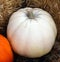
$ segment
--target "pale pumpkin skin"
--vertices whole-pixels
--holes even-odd
[[[28,8],[24,8],[20,9],[12,14],[12,16],[10,17],[7,29],[7,36],[11,44],[14,51],[20,55],[27,57],[32,58],[40,57],[50,52],[54,44],[57,33],[57,31],[56,26],[53,19],[49,13],[41,9],[37,8],[32,8],[26,7]]]

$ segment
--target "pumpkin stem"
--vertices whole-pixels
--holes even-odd
[[[28,18],[30,19],[34,19],[35,18],[33,12],[32,11],[28,11],[27,14]]]

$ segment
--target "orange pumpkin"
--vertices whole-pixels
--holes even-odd
[[[13,54],[11,48],[11,47],[8,41],[4,36],[0,35],[0,62],[13,62]]]

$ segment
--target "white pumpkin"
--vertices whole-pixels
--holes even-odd
[[[10,17],[7,29],[7,36],[11,44],[14,51],[20,55],[32,58],[40,57],[46,54],[51,51],[52,48],[54,44],[57,33],[56,25],[55,25],[54,21],[49,13],[41,9],[37,8],[31,8],[27,7],[27,8],[20,9],[12,14],[12,16]]]

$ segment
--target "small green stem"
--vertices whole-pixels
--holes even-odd
[[[32,11],[28,11],[27,14],[27,15],[30,19],[34,19],[34,15]]]

